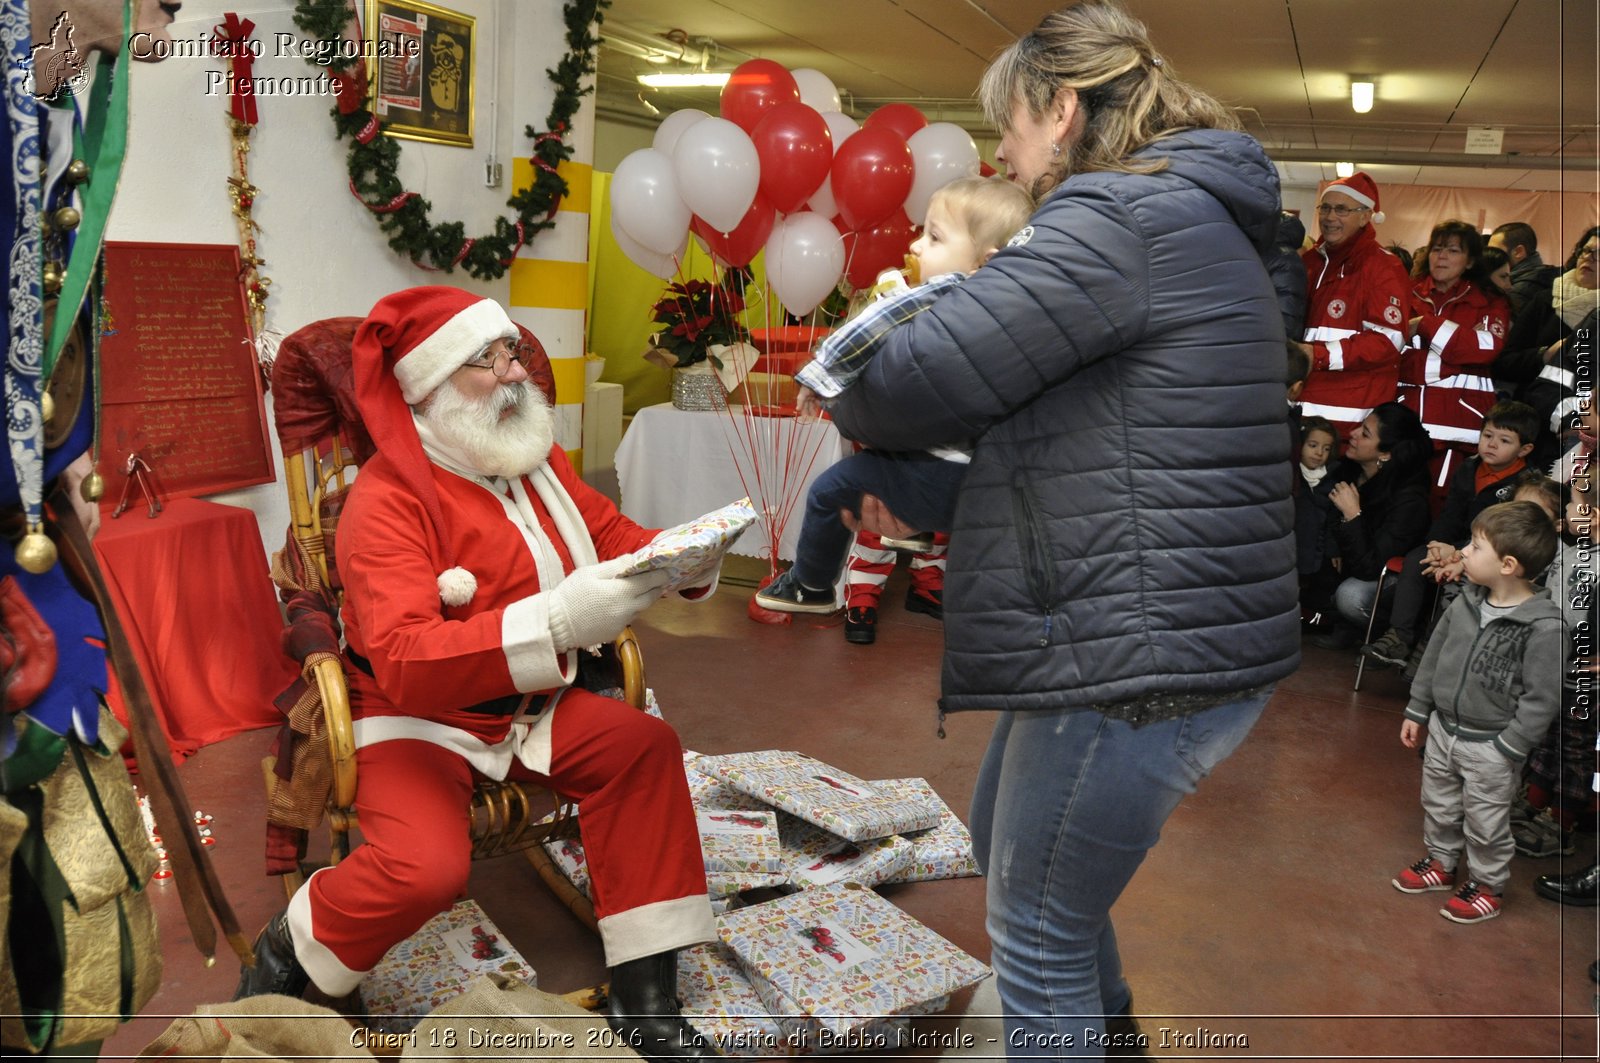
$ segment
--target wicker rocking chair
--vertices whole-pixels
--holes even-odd
[[[303,883],[307,834],[325,818],[331,830],[331,862],[349,854],[357,780],[351,710],[339,642],[338,609],[343,590],[334,561],[334,542],[340,513],[357,467],[374,452],[355,405],[350,358],[351,339],[362,318],[344,317],[317,321],[284,338],[272,372],[275,423],[282,448],[292,523],[284,550],[274,557],[273,576],[288,611],[284,650],[302,663],[302,679],[277,699],[286,721],[274,754],[262,762],[268,791],[268,874],[282,874],[287,895]],[[596,925],[591,903],[556,868],[541,843],[577,835],[571,806],[545,788],[525,783],[484,781],[476,787],[472,801],[472,855],[475,860],[520,851],[567,907],[592,930]],[[629,628],[616,640],[614,678],[628,704],[643,710],[645,697],[642,657]],[[540,361],[528,370],[533,380],[553,402],[554,376],[541,351]],[[540,349],[525,328],[522,340]]]

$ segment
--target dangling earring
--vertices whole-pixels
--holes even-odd
[[[1060,143],[1056,142],[1052,142],[1052,153],[1053,157],[1059,157],[1061,153]]]

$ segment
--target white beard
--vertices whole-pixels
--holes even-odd
[[[553,438],[553,416],[547,399],[531,382],[498,386],[489,395],[476,400],[465,397],[449,380],[434,392],[424,411],[415,416],[427,426],[425,450],[429,442],[482,475],[513,478],[533,472],[547,461]],[[499,414],[509,406],[515,411],[502,420]]]

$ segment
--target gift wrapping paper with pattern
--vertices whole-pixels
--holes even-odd
[[[778,828],[789,884],[795,888],[806,889],[838,882],[853,882],[870,887],[879,885],[910,865],[914,855],[913,846],[905,838],[894,836],[855,843],[786,813],[778,813]]]
[[[862,779],[795,751],[769,750],[698,758],[695,767],[739,790],[846,839],[856,842],[935,827],[939,824],[939,810],[923,798],[879,791]]]
[[[784,855],[781,846],[774,811],[716,810],[698,810],[696,816],[708,880],[715,878],[720,883],[733,883],[733,889],[712,889],[713,895],[782,884],[787,880]]]
[[[465,898],[425,923],[414,935],[393,947],[361,983],[360,994],[372,1029],[400,1034],[413,1028],[420,1020],[441,1005],[464,992],[481,974],[501,973],[537,988],[536,973],[474,901]]]
[[[718,917],[718,935],[733,951],[766,1005],[780,1015],[787,1001],[814,1020],[827,1037],[842,1040],[876,1018],[909,1012],[989,976],[989,968],[869,889],[853,884],[837,884],[806,890]]]
[[[718,779],[696,769],[693,764],[703,755],[693,751],[684,751],[686,773],[692,802],[697,810],[738,810],[761,811],[769,810],[771,806],[763,801],[737,790]]]
[[[634,552],[635,561],[618,575],[625,576],[650,570],[665,569],[671,574],[663,593],[703,584],[716,570],[726,552],[757,517],[748,497],[658,534],[651,542]]]
[[[887,884],[976,876],[982,874],[973,855],[970,831],[922,777],[892,780],[875,780],[870,783],[873,787],[935,803],[940,811],[940,825],[926,830],[907,833],[902,837],[913,847],[913,857],[907,865],[882,881]]]

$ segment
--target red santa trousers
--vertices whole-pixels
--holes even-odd
[[[579,827],[591,875],[591,894],[610,966],[715,938],[700,843],[677,735],[667,723],[618,701],[573,688],[562,697],[552,720],[551,774],[540,776],[513,759],[509,779],[537,781],[580,803]],[[335,997],[351,991],[389,949],[465,894],[470,864],[469,811],[475,772],[465,760],[449,749],[419,740],[390,740],[359,748],[357,807],[364,842],[336,866],[315,873],[289,904],[289,922],[298,958],[320,990]]]

